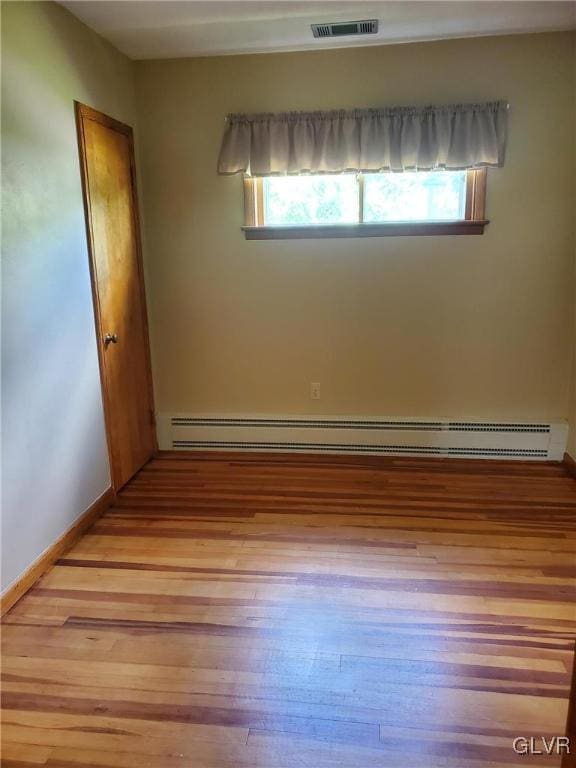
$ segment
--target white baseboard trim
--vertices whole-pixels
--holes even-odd
[[[217,450],[307,452],[378,455],[436,456],[453,457],[562,461],[566,447],[568,424],[560,422],[483,422],[441,419],[392,419],[357,417],[270,416],[165,414],[157,414],[159,447],[164,450]]]

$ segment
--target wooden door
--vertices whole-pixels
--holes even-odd
[[[148,337],[135,182],[132,129],[88,107],[77,103],[76,108],[81,164],[101,374],[113,486],[117,489],[124,485],[155,451],[156,445]]]

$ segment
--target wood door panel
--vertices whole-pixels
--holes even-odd
[[[147,460],[155,449],[147,327],[139,244],[138,222],[134,184],[132,134],[128,127],[80,107],[81,137],[86,202],[92,262],[92,268],[104,394],[113,479],[116,488],[121,487]],[[116,334],[118,343],[105,343],[105,334]]]

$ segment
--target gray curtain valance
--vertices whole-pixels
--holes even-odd
[[[397,107],[321,112],[295,112],[275,114],[233,114],[228,116],[218,163],[218,173],[223,174],[247,173],[255,176],[315,173],[364,172],[445,169],[454,170],[503,165],[506,141],[508,104],[502,101],[487,103],[416,107]]]

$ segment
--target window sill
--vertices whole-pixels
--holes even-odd
[[[463,221],[429,222],[400,222],[369,224],[313,225],[305,226],[242,226],[246,240],[291,239],[344,238],[373,237],[420,236],[456,235],[482,235],[489,220],[465,220]]]

